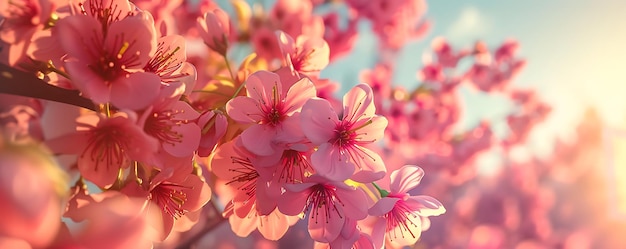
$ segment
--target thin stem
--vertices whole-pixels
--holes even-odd
[[[229,72],[231,78],[234,83],[237,83],[237,79],[234,76],[232,72],[230,64],[227,58],[226,54],[224,54],[223,57],[225,60],[226,66]],[[242,83],[241,84],[232,96],[231,99],[235,98],[243,88],[243,86],[246,84]]]
[[[380,188],[376,183],[372,182],[372,185],[377,189],[381,196],[381,198],[383,198],[389,195],[389,192],[386,190]]]
[[[236,80],[232,71],[231,68],[229,61],[225,53],[223,56],[223,57],[225,61],[226,66],[230,76],[234,83]]]

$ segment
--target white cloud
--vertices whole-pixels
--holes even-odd
[[[469,6],[462,9],[459,16],[451,25],[448,29],[446,33],[446,37],[451,40],[469,39],[473,39],[477,37],[484,36],[487,32],[489,28],[489,22],[485,16],[475,7]]]

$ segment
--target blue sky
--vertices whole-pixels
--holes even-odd
[[[428,35],[422,40],[411,42],[402,50],[393,83],[415,87],[415,72],[421,65],[422,53],[429,51],[430,41],[436,36],[446,37],[455,47],[470,47],[478,40],[483,40],[493,47],[510,38],[516,39],[521,43],[520,55],[528,60],[527,66],[514,85],[518,87],[536,89],[545,100],[553,106],[554,110],[545,124],[533,134],[532,145],[540,153],[549,153],[550,143],[545,143],[556,136],[567,137],[574,131],[575,125],[587,107],[592,106],[597,108],[608,125],[624,127],[626,119],[626,62],[626,1],[614,0],[589,1],[583,0],[556,0],[550,1],[534,0],[516,1],[500,0],[496,1],[478,0],[428,1],[427,18],[431,20],[433,25]],[[356,72],[373,65],[374,57],[363,57],[364,54],[370,54],[376,46],[374,37],[367,32],[367,25],[361,25],[362,34],[353,54],[325,71],[323,75],[344,83],[344,88],[349,87],[351,81],[357,81]],[[467,105],[467,112],[463,127],[471,127],[481,118],[497,119],[511,107],[503,98],[487,96],[469,89],[461,89],[462,97]],[[501,130],[506,128],[502,126],[496,126]]]

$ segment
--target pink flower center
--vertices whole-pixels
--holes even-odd
[[[88,0],[88,9],[84,9],[86,4],[80,3],[79,5],[81,9],[83,14],[92,16],[98,20],[103,26],[103,30],[106,34],[106,31],[112,22],[118,21],[128,16],[132,15],[132,12],[122,13],[122,10],[118,9],[118,5],[113,5],[116,1],[110,1],[109,6],[105,6],[104,3],[106,1],[96,0]]]
[[[417,214],[411,210],[404,200],[400,199],[395,205],[392,210],[384,215],[384,217],[386,220],[386,231],[388,232],[393,230],[394,232],[388,234],[394,238],[390,238],[391,240],[401,235],[403,239],[407,231],[413,238],[417,238],[416,237],[412,230],[417,229],[421,229],[420,225],[413,222],[409,217],[410,215],[413,219],[418,218]],[[397,234],[398,230],[394,228],[399,227],[400,235]]]
[[[339,218],[343,217],[339,210],[337,207],[337,203],[343,206],[343,204],[340,199],[336,196],[335,192],[336,188],[331,185],[318,184],[311,187],[311,191],[308,197],[307,202],[307,211],[311,210],[310,214],[312,219],[315,219],[315,222],[318,223],[319,209],[325,209],[324,222],[328,223],[331,218],[333,212],[336,213]]]
[[[230,181],[225,184],[232,184],[237,183],[238,186],[237,189],[244,191],[247,195],[251,197],[256,194],[256,182],[259,176],[258,172],[256,170],[248,158],[233,157],[235,156],[231,157],[233,164],[239,165],[240,167],[228,169],[235,174]]]
[[[360,146],[359,143],[371,143],[376,140],[368,141],[364,141],[358,137],[364,132],[359,133],[359,129],[363,128],[372,123],[371,119],[357,127],[353,127],[354,123],[345,120],[336,125],[334,138],[329,141],[331,143],[336,147],[340,149],[342,153],[345,153],[351,158],[352,162],[358,162],[367,157],[374,161],[376,160]],[[361,164],[355,163],[356,166],[361,169]]]
[[[172,75],[181,65],[183,61],[177,61],[174,55],[180,51],[180,47],[175,48],[169,52],[171,48],[163,43],[165,42],[159,42],[156,54],[154,56],[143,69],[148,72],[153,72],[161,77],[168,76]]]
[[[89,66],[94,72],[107,81],[112,81],[129,73],[125,70],[128,68],[134,68],[142,65],[139,65],[139,51],[135,54],[128,55],[127,51],[135,45],[135,41],[126,41],[124,34],[119,35],[115,35],[114,44],[112,51],[100,51],[101,54],[97,62],[89,65]],[[102,48],[102,41],[94,41],[93,48]]]
[[[348,147],[355,144],[357,135],[354,129],[350,129],[352,128],[352,124],[348,122],[344,122],[342,121],[336,126],[335,131],[335,136],[332,141],[332,143],[341,148],[346,147]]]
[[[284,103],[283,103],[281,95],[278,91],[278,89],[275,85],[272,89],[271,103],[263,103],[260,107],[263,114],[263,117],[260,124],[268,124],[274,126],[279,125],[286,117],[285,112],[286,112]]]
[[[155,201],[158,206],[166,213],[170,215],[175,219],[179,218],[184,215],[186,211],[182,208],[183,204],[187,201],[187,195],[180,189],[185,187],[180,185],[172,183],[162,183],[157,186],[151,191],[151,199]]]
[[[172,116],[176,114],[176,112],[172,113],[172,111],[162,111],[154,113],[146,119],[146,122],[144,127],[144,131],[148,134],[156,138],[163,143],[174,145],[182,142],[182,135],[172,129],[174,126],[178,126],[189,121],[184,120],[174,120]]]
[[[301,183],[305,177],[305,172],[312,167],[302,152],[294,150],[284,150],[281,159],[281,164],[282,168],[276,170],[280,170],[280,179],[286,183]]]
[[[109,127],[102,127],[93,129],[91,132],[85,152],[90,150],[91,161],[95,162],[94,169],[97,170],[100,163],[104,163],[106,167],[113,166],[121,167],[127,159],[126,156],[125,151],[128,147],[129,137],[119,130]],[[83,153],[82,157],[87,155]]]
[[[304,70],[303,69],[310,64],[309,61],[311,56],[315,51],[315,49],[313,49],[307,53],[305,54],[304,55],[304,51],[300,51],[298,48],[294,53],[294,55],[291,60],[294,70],[301,72],[308,72]]]

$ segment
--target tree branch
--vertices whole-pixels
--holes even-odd
[[[96,105],[90,100],[79,95],[79,91],[66,89],[54,86],[47,83],[26,72],[18,70],[7,65],[0,63],[0,93],[10,94],[59,102],[85,108],[92,110],[96,110]]]

